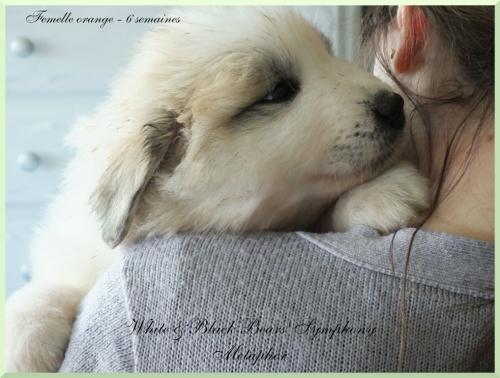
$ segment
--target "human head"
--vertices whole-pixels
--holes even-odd
[[[382,6],[368,8],[363,20],[362,43],[365,62],[380,77],[387,81],[406,97],[409,133],[420,168],[433,179],[443,176],[453,159],[461,159],[461,166],[465,169],[464,161],[470,160],[472,153],[481,133],[489,124],[483,120],[493,114],[494,73],[494,8],[489,6]],[[451,119],[444,115],[444,122],[432,122],[432,114],[443,109],[456,116]],[[435,183],[438,192],[439,183]]]
[[[467,94],[474,95],[485,93],[491,97],[493,93],[494,69],[494,9],[490,6],[405,6],[393,7],[384,6],[370,8],[364,18],[362,40],[365,54],[365,58],[387,70],[416,94],[429,97],[436,97],[444,95],[444,91],[449,91],[452,83],[468,89]]]

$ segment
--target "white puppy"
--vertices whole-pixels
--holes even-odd
[[[140,43],[137,54],[114,83],[110,97],[92,116],[77,123],[68,138],[77,151],[66,170],[63,184],[33,242],[31,259],[32,281],[12,296],[7,303],[7,370],[12,371],[54,371],[60,365],[79,303],[98,277],[117,256],[119,249],[142,238],[179,231],[225,230],[232,231],[281,230],[307,230],[344,193],[325,223],[342,231],[357,223],[365,223],[385,232],[406,224],[427,204],[427,182],[410,165],[400,165],[390,169],[403,129],[402,99],[375,77],[334,56],[326,38],[298,14],[286,9],[241,7],[179,10],[181,22],[162,26],[146,34]]]

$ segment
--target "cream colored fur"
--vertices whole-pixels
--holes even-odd
[[[377,91],[390,89],[378,79],[329,53],[323,37],[303,18],[289,10],[247,8],[178,9],[182,22],[160,27],[146,34],[139,44],[137,53],[113,84],[110,97],[90,117],[83,119],[74,126],[68,140],[75,147],[76,155],[65,170],[64,181],[33,241],[31,258],[32,282],[14,294],[7,302],[7,371],[55,371],[61,362],[79,302],[124,246],[151,235],[164,235],[181,230],[192,231],[304,230],[309,228],[341,196],[328,222],[343,230],[357,223],[364,223],[385,231],[404,225],[427,204],[427,184],[413,168],[403,164],[392,169],[399,138],[372,139],[377,127],[369,106],[370,99]],[[285,103],[250,106],[265,95],[283,76],[296,78],[300,88],[295,98]],[[386,173],[369,182],[375,176],[388,169]]]

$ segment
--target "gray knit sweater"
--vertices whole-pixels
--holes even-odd
[[[88,372],[126,371],[131,372],[201,372],[270,371],[274,372],[343,371],[397,371],[401,340],[400,290],[412,228],[397,232],[391,254],[391,236],[379,236],[377,232],[365,226],[358,226],[346,233],[326,234],[297,233],[223,234],[182,234],[166,239],[149,239],[131,248],[99,281],[83,302],[61,371]],[[493,371],[493,245],[439,233],[419,231],[409,257],[405,307],[404,354],[400,367],[405,371]]]

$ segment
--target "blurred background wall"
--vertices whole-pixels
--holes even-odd
[[[65,12],[72,12],[74,16],[126,18],[130,14],[145,17],[166,14],[175,15],[175,10],[169,11],[168,7],[76,7],[11,6],[6,8],[6,213],[6,258],[7,296],[30,279],[30,268],[27,261],[30,241],[36,226],[40,221],[48,202],[57,191],[61,173],[72,152],[64,145],[64,135],[77,117],[91,112],[104,98],[111,79],[130,56],[135,42],[150,25],[138,24],[113,23],[101,28],[95,24],[54,24],[26,23],[26,17],[37,10],[46,9],[46,16],[62,17]],[[323,7],[294,7],[309,19],[332,40],[335,54],[350,60],[355,60],[359,40],[361,7],[341,6]]]

